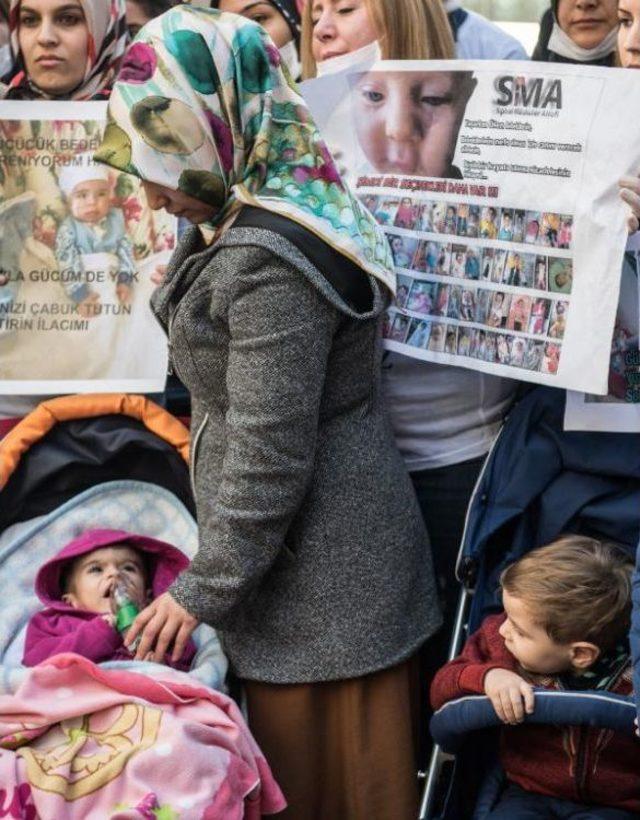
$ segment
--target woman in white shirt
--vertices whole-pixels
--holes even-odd
[[[468,502],[483,461],[514,397],[518,383],[463,368],[439,365],[389,353],[383,363],[383,380],[397,444],[411,476],[428,530],[445,612],[445,626],[442,632],[442,646],[429,652],[435,667],[444,660],[458,593],[454,569]],[[323,75],[334,58],[342,69],[345,55],[364,51],[377,40],[382,57],[388,59],[452,59],[455,55],[454,41],[443,4],[431,0],[309,0],[303,12],[302,37],[302,57],[305,77],[315,76],[318,64],[322,64]],[[501,57],[500,53],[486,52],[484,58]]]

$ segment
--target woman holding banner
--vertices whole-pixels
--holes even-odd
[[[12,100],[98,100],[107,98],[126,48],[125,0],[11,0],[9,14],[12,70],[4,77],[6,85],[0,85],[0,98]],[[52,203],[62,218],[65,210],[53,176],[47,169],[29,168],[24,178],[13,180],[10,168],[4,181],[4,196],[9,197],[29,191],[34,193],[34,221],[46,231]],[[30,411],[44,397],[28,396],[0,396],[0,419],[20,416]],[[28,248],[34,252],[30,266],[36,268],[45,264],[51,253],[43,233],[42,237],[30,237]]]
[[[389,352],[383,362],[383,380],[397,443],[410,473],[431,541],[437,577],[445,608],[445,624],[438,647],[430,646],[428,662],[435,669],[444,661],[458,593],[454,569],[468,501],[487,451],[515,395],[516,382],[470,370],[421,361]],[[387,72],[377,79],[379,86],[368,88],[366,75],[359,81],[358,90],[371,101],[371,114],[366,114],[366,105],[358,106],[357,127],[362,149],[365,131],[384,148],[384,172],[444,177],[456,175],[450,161],[454,153],[457,130],[467,102],[476,84],[471,72],[461,72],[459,78],[452,72],[435,72],[423,85],[439,85],[437,115],[443,126],[421,131],[414,124],[428,118],[422,98],[434,93],[420,88],[420,72]],[[351,52],[354,58],[373,40],[378,40],[383,57],[395,59],[453,59],[455,46],[442,4],[428,0],[357,0],[348,4],[349,13],[330,0],[309,0],[303,12],[303,62],[307,76],[315,75],[316,64],[321,64],[323,73],[333,57]],[[484,58],[499,56],[486,52]]]
[[[126,25],[124,0],[25,0],[11,0],[9,17],[12,55],[14,67],[7,81],[6,99],[88,100],[107,98],[126,45]]]
[[[179,581],[138,616],[130,636],[142,635],[137,655],[172,645],[177,653],[198,619],[220,627],[233,669],[245,683],[250,724],[290,804],[287,817],[389,820],[414,817],[417,803],[412,736],[414,656],[439,623],[427,538],[409,480],[390,433],[379,384],[380,326],[394,281],[388,244],[374,221],[343,184],[303,100],[282,71],[280,54],[261,27],[241,17],[181,6],[145,26],[127,57],[110,101],[108,126],[96,159],[142,179],[152,207],[187,216],[198,225],[186,233],[153,300],[154,312],[168,330],[173,364],[192,393],[194,436],[192,463],[200,536],[199,553]],[[151,139],[136,109],[151,97],[168,100],[166,126],[189,124],[197,149],[188,154],[173,153],[170,141]]]
[[[67,101],[107,100],[126,47],[125,1],[119,0],[12,0],[10,17],[13,66],[4,95],[11,101],[33,101],[25,106],[25,113],[42,110],[47,122],[39,123],[36,119],[0,124],[0,129],[13,138],[47,134],[57,148],[43,159],[56,160],[55,171],[44,162],[29,162],[19,169],[7,166],[2,193],[6,198],[28,198],[33,212],[26,238],[20,249],[19,266],[22,272],[42,270],[51,276],[25,276],[14,290],[13,298],[29,305],[53,306],[86,319],[88,325],[76,335],[60,332],[4,335],[1,354],[5,365],[4,378],[43,381],[42,393],[48,380],[72,379],[80,372],[87,379],[108,377],[142,347],[133,343],[130,328],[125,326],[126,312],[112,285],[114,276],[120,281],[122,272],[113,268],[121,263],[106,247],[84,248],[81,266],[76,265],[72,275],[87,276],[87,300],[83,307],[61,283],[68,272],[58,273],[62,260],[57,251],[65,222],[73,213],[72,191],[64,192],[59,173],[68,163],[77,168],[85,165],[87,146],[99,138],[101,114],[80,108],[82,114],[67,109],[59,115],[50,116],[48,106]],[[127,234],[135,249],[135,263],[143,282],[127,309],[140,316],[147,303],[142,290],[148,286],[143,261],[172,238],[171,220],[154,218],[134,191],[129,200],[139,209],[137,219],[130,219],[121,207],[122,193],[133,189],[128,181],[113,176],[101,182],[121,220],[124,215]],[[0,418],[16,418],[32,410],[43,396],[0,396]],[[99,208],[94,211],[98,231],[94,232],[90,221],[83,223],[103,246],[111,244],[112,233],[103,234]],[[6,286],[0,298],[9,299]],[[44,101],[47,112],[37,105]],[[116,352],[129,346],[124,355]],[[91,188],[97,183],[85,180]]]
[[[372,45],[377,43],[382,59],[452,59],[455,55],[454,41],[447,17],[441,2],[430,0],[354,0],[348,3],[337,3],[333,0],[307,0],[302,14],[302,50],[303,78],[308,79],[316,76],[318,64],[351,55],[353,65],[372,54]],[[345,61],[340,59],[340,69],[348,67]],[[323,73],[330,73],[329,65],[323,65]]]

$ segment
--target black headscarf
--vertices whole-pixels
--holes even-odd
[[[576,63],[590,65],[613,66],[616,59],[616,46],[612,43],[611,50],[602,55],[600,46],[590,50],[576,48],[576,52],[583,52],[578,57],[578,53],[570,54],[561,54],[550,48],[550,41],[555,28],[559,26],[557,15],[559,0],[551,0],[551,7],[545,11],[541,19],[539,38],[532,56],[533,61],[565,63]]]
[[[301,18],[295,0],[264,0],[277,9],[283,17],[292,33],[293,39],[298,47],[300,42]],[[219,9],[219,0],[210,0],[209,4],[210,8]]]

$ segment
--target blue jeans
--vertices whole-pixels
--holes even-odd
[[[633,820],[639,818],[638,814],[624,810],[597,806],[591,806],[529,792],[514,784],[510,784],[503,793],[497,805],[485,820]]]

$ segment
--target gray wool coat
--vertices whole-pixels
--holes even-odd
[[[393,666],[409,657],[440,625],[428,540],[411,484],[396,448],[381,398],[379,325],[386,300],[373,277],[374,306],[370,313],[357,316],[299,250],[282,236],[265,229],[232,226],[214,246],[204,247],[199,229],[188,231],[174,255],[164,285],[155,292],[153,310],[169,334],[171,362],[193,397],[191,468],[199,521],[199,550],[190,567],[170,589],[171,595],[195,617],[219,629],[232,666],[240,677],[270,683],[300,683],[352,678]]]

